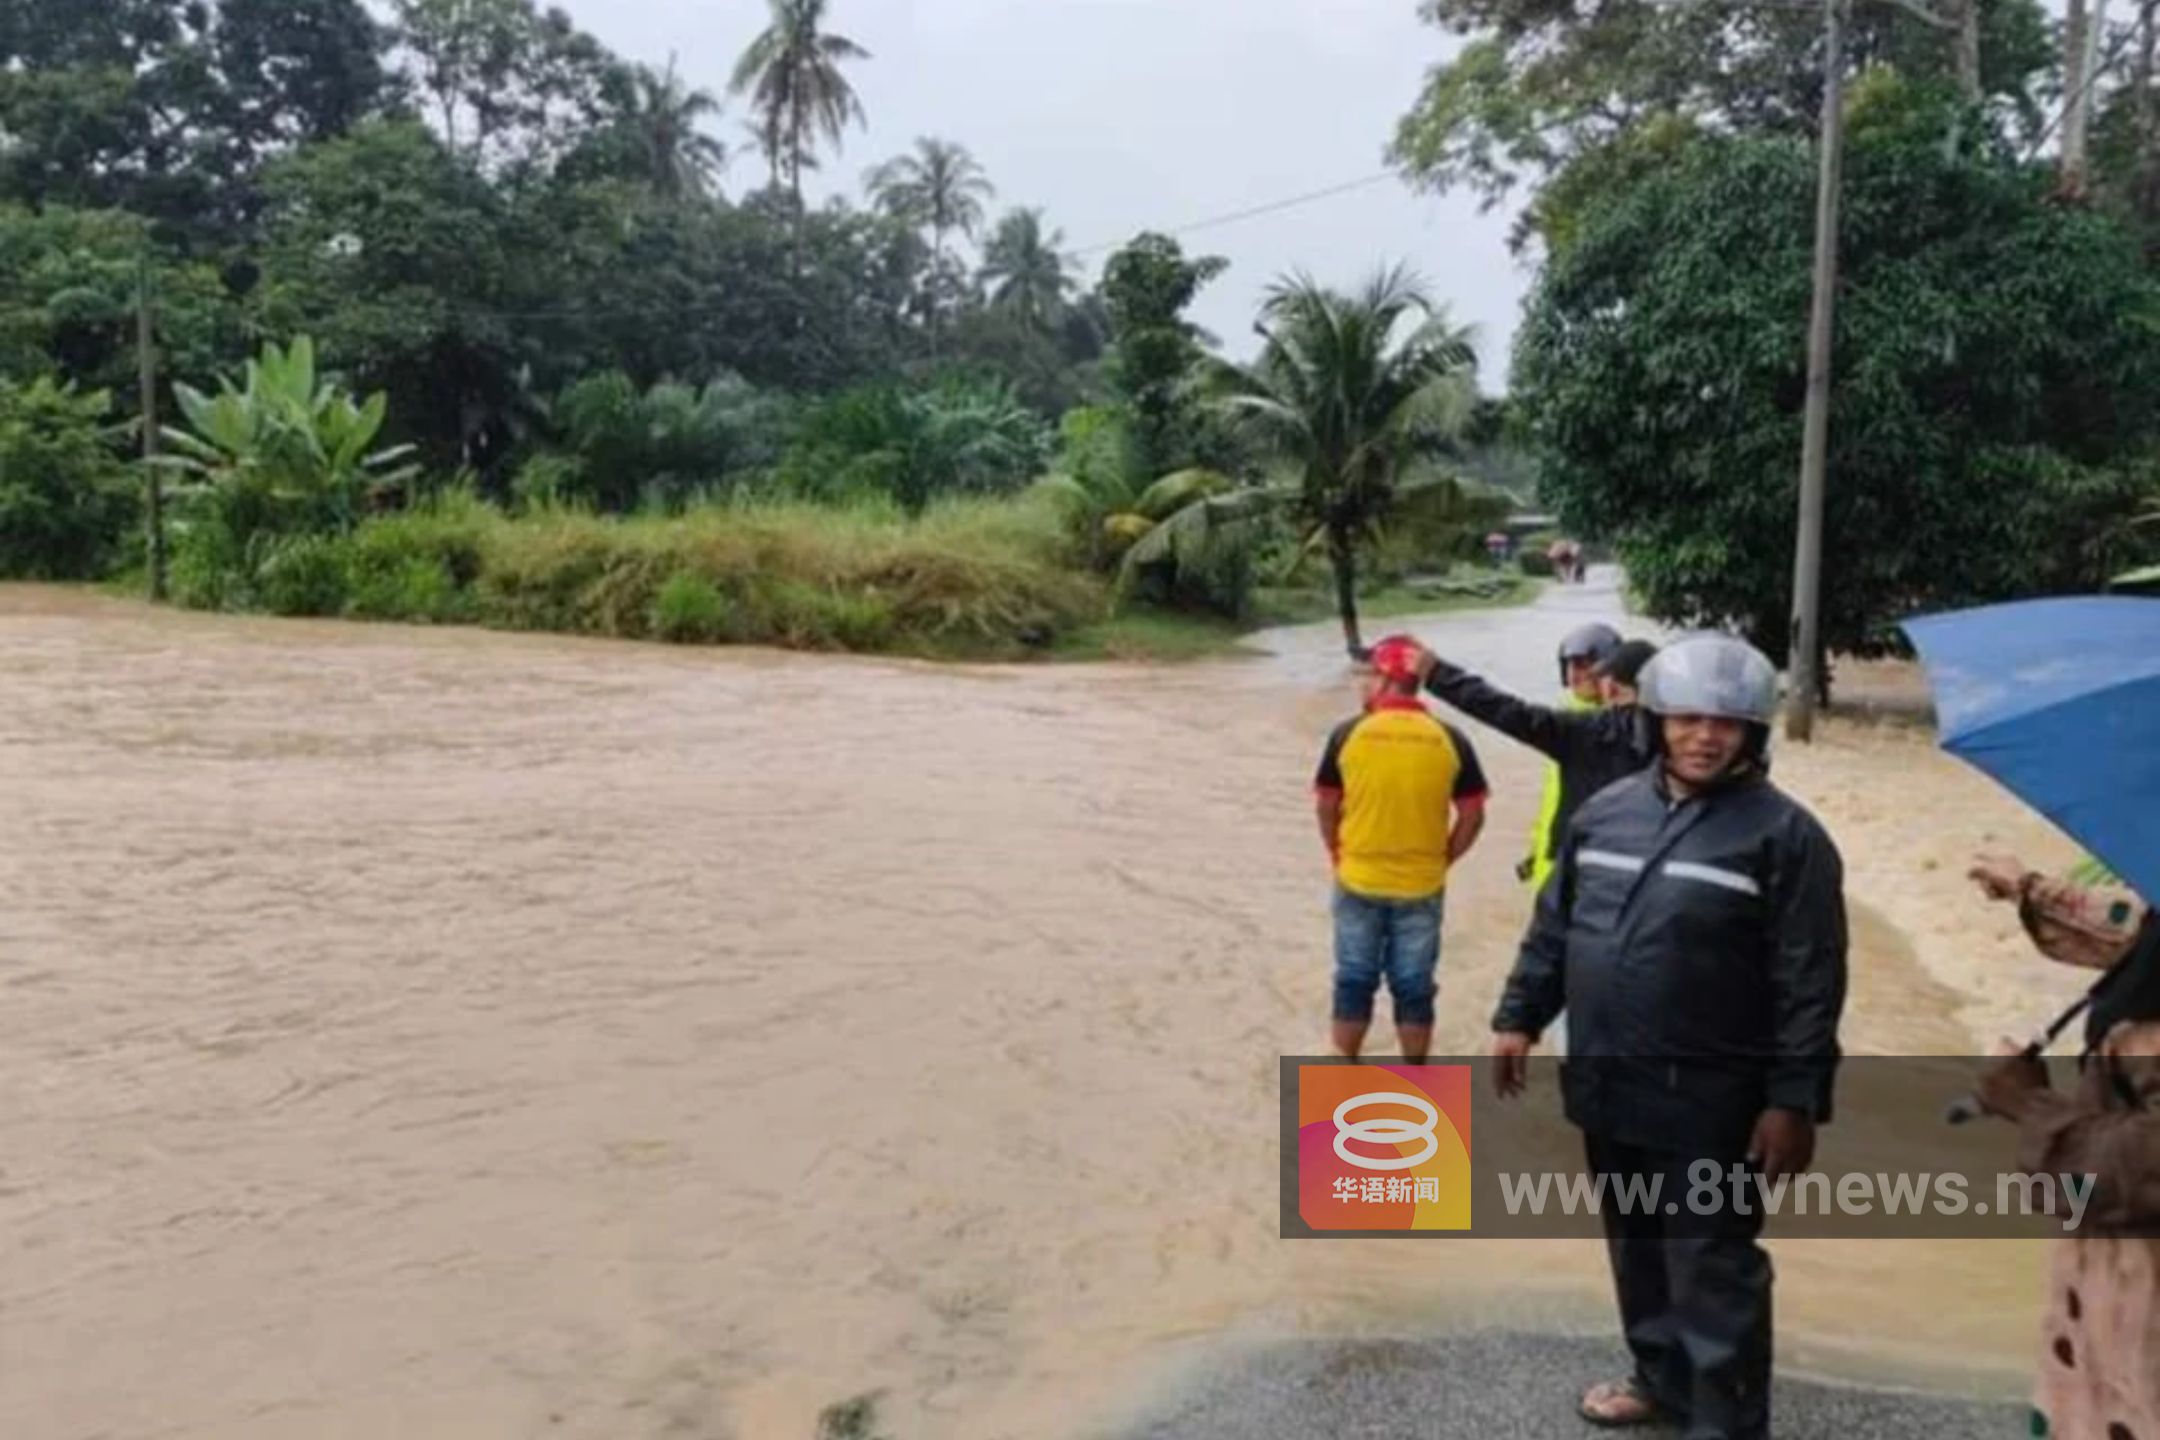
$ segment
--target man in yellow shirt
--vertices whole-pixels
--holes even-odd
[[[1487,784],[1474,751],[1462,732],[1432,716],[1418,697],[1420,649],[1408,637],[1392,636],[1372,648],[1364,712],[1336,728],[1329,739],[1315,779],[1316,815],[1334,867],[1335,968],[1332,1033],[1336,1050],[1357,1058],[1369,1029],[1376,994],[1383,978],[1389,987],[1404,1060],[1421,1063],[1430,1049],[1445,889],[1450,866],[1470,850],[1483,826]]]

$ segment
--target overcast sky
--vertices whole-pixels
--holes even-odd
[[[1418,20],[1415,0],[833,0],[832,26],[873,52],[851,71],[870,126],[852,134],[817,184],[858,189],[863,169],[927,134],[957,140],[973,150],[1000,191],[996,204],[1039,205],[1095,270],[1108,247],[1145,228],[1171,229],[1381,173],[1384,145],[1448,40]],[[1485,388],[1499,390],[1527,273],[1506,249],[1507,216],[1481,213],[1468,197],[1427,198],[1391,178],[1312,205],[1181,235],[1189,251],[1225,255],[1233,268],[1203,293],[1195,317],[1235,351],[1247,351],[1255,299],[1274,275],[1301,266],[1328,283],[1351,284],[1382,259],[1408,259],[1459,318],[1476,324]],[[560,0],[582,25],[626,57],[664,66],[671,51],[690,82],[722,94],[735,57],[766,20],[766,0]],[[731,194],[763,180],[732,102],[720,134],[742,152],[726,177]]]

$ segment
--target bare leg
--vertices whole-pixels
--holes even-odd
[[[1404,1060],[1412,1064],[1420,1064],[1424,1062],[1429,1052],[1433,1026],[1429,1025],[1398,1024],[1397,1031]]]
[[[1358,1058],[1369,1027],[1369,1020],[1335,1020],[1332,1025],[1332,1038],[1336,1050],[1347,1058]]]

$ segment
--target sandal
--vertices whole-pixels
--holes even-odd
[[[1625,1428],[1659,1423],[1664,1417],[1656,1402],[1633,1377],[1598,1384],[1584,1394],[1579,1406],[1579,1414],[1584,1421],[1601,1428]]]

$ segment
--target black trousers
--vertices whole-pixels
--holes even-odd
[[[1689,1190],[1709,1172],[1690,1170],[1704,1156],[1639,1147],[1587,1134],[1590,1170],[1612,1177],[1603,1205],[1603,1220],[1626,1339],[1634,1358],[1636,1382],[1672,1417],[1684,1424],[1687,1440],[1762,1440],[1768,1436],[1772,1355],[1772,1266],[1757,1240],[1763,1222],[1756,1183],[1749,1175],[1741,1187],[1744,1206],[1732,1204],[1731,1168],[1742,1157],[1712,1155],[1722,1180],[1714,1205],[1708,1189]],[[1625,1207],[1617,1202],[1625,1184],[1645,1185],[1658,1176],[1659,1198],[1656,1205]],[[1678,1204],[1678,1214],[1663,1213],[1666,1203]]]

